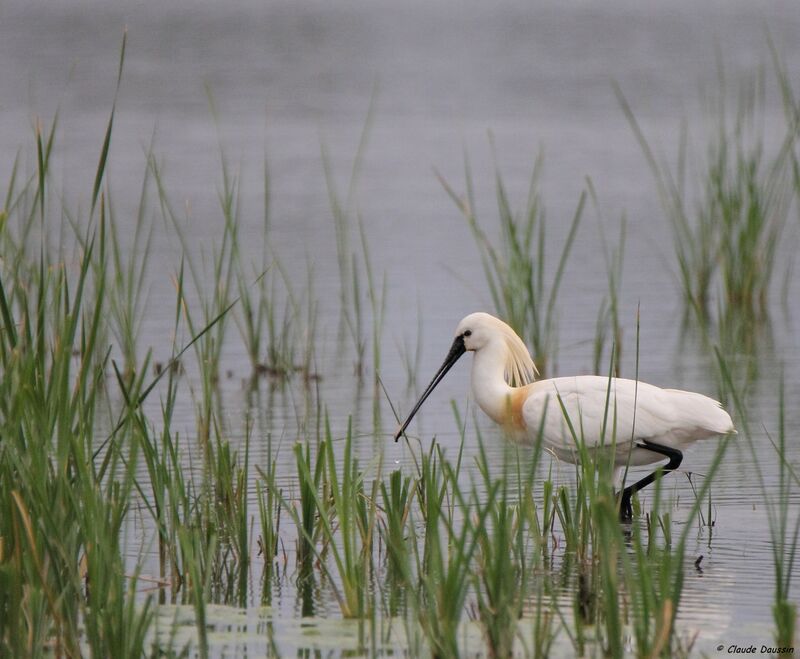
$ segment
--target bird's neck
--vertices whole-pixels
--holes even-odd
[[[510,397],[514,390],[505,380],[506,347],[500,342],[490,342],[475,353],[473,361],[471,380],[473,395],[480,408],[496,423],[503,425],[508,421]]]

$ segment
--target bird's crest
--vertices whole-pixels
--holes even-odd
[[[538,374],[538,371],[525,344],[511,327],[500,321],[507,350],[505,369],[505,376],[509,385],[517,387],[524,386],[533,382]]]

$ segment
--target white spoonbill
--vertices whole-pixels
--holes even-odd
[[[446,359],[395,435],[396,442],[423,403],[457,360],[467,351],[474,352],[471,378],[473,395],[480,408],[516,441],[529,444],[536,441],[541,431],[542,446],[561,459],[575,463],[580,459],[568,420],[589,451],[614,447],[614,463],[616,467],[647,465],[668,458],[667,465],[624,489],[621,494],[620,515],[626,520],[631,518],[631,496],[653,482],[662,474],[677,469],[683,459],[682,450],[696,440],[735,432],[731,418],[717,401],[698,393],[662,388],[628,379],[586,375],[533,381],[536,370],[525,344],[506,323],[486,313],[477,312],[466,316],[457,327],[454,340]],[[616,433],[612,442],[612,427]]]

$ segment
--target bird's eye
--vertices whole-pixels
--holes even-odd
[[[464,331],[462,336],[464,337],[468,337],[472,335],[472,331],[468,329]]]

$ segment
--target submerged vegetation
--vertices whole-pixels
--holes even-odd
[[[296,616],[330,616],[354,621],[355,654],[455,657],[469,649],[491,657],[546,656],[557,647],[580,656],[674,657],[691,654],[696,639],[678,624],[687,570],[694,561],[689,544],[711,528],[711,486],[729,442],[721,441],[689,501],[674,501],[659,483],[650,499],[636,500],[634,523],[621,526],[609,462],[590,458],[578,431],[573,438],[584,459],[572,474],[557,474],[538,446],[490,451],[479,426],[454,410],[460,443],[454,455],[440,442],[402,447],[403,460],[389,466],[380,429],[380,366],[387,281],[374,272],[365,223],[354,213],[352,197],[366,136],[361,139],[346,200],[338,195],[328,155],[323,156],[340,272],[341,327],[359,383],[367,371],[373,376],[372,432],[362,436],[353,418],[337,429],[319,395],[318,321],[311,266],[303,289],[292,282],[270,242],[269,174],[265,165],[263,240],[258,260],[242,245],[239,186],[220,147],[219,241],[206,252],[195,250],[151,145],[146,153],[139,204],[131,233],[126,233],[106,177],[113,109],[97,167],[89,216],[70,211],[53,188],[52,158],[58,123],[35,132],[36,167],[29,172],[16,160],[0,219],[0,656],[209,656],[209,605],[270,606],[286,585],[297,597]],[[669,209],[687,304],[707,316],[712,282],[719,281],[725,308],[758,318],[767,314],[772,272],[779,240],[786,229],[789,195],[797,192],[794,132],[774,161],[740,143],[750,110],[741,110],[733,133],[721,125],[696,223],[686,208],[683,186],[658,166],[628,109]],[[472,176],[467,164],[465,199],[445,184],[476,239],[494,306],[532,346],[540,372],[553,373],[557,346],[557,304],[560,286],[582,218],[587,193],[579,198],[553,273],[547,271],[544,211],[539,195],[537,161],[524,211],[514,213],[501,175],[495,176],[500,239],[476,218]],[[774,643],[789,648],[796,641],[796,594],[792,590],[800,521],[790,504],[800,482],[787,445],[782,389],[774,445],[779,466],[777,491],[758,473],[769,517],[775,577]],[[174,266],[174,306],[161,311],[171,331],[159,346],[140,346],[155,215],[182,247]],[[622,221],[616,248],[602,236],[609,291],[598,320],[593,368],[618,375],[622,336],[618,304],[627,225]],[[223,396],[225,346],[231,342],[231,324],[236,324],[251,371],[244,380],[250,403],[239,423],[230,421]],[[726,352],[717,351],[719,379],[736,412],[757,469],[762,457]],[[191,606],[196,633],[188,644],[158,627],[168,605]],[[286,419],[280,434],[262,418],[275,395],[297,397],[295,419]],[[265,626],[267,652],[280,657],[271,625]],[[410,384],[420,360],[405,357]],[[790,88],[782,76],[784,98],[791,105]]]

